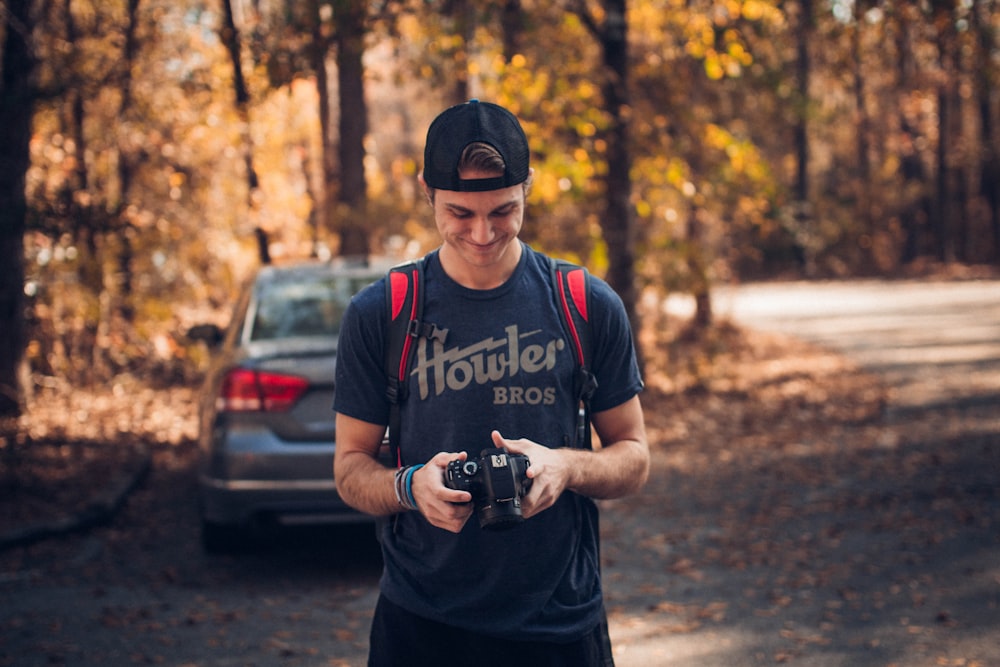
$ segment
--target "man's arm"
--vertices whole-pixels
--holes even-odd
[[[385,432],[385,426],[371,423],[337,413],[336,418],[336,442],[334,462],[334,476],[339,494],[345,502],[359,511],[376,516],[383,516],[402,511],[394,492],[394,471],[378,462],[378,454]]]
[[[621,497],[635,492],[642,488],[648,478],[650,458],[641,405],[637,395],[628,401],[614,408],[594,414],[591,420],[603,446],[592,451],[566,448],[550,449],[528,440],[506,440],[497,432],[492,436],[496,445],[527,456],[532,463],[527,472],[533,481],[532,488],[526,500],[524,512],[526,518],[551,506],[566,489],[592,498],[605,499]]]
[[[338,493],[345,502],[359,511],[376,516],[384,516],[404,511],[395,494],[395,470],[382,465],[377,459],[385,431],[384,426],[363,421],[338,413],[336,417],[336,440],[334,471]],[[444,470],[451,459],[465,459],[465,454],[440,452],[413,474],[411,488],[419,510],[431,524],[457,533],[471,514],[470,493],[446,488],[443,482]]]
[[[603,445],[597,451],[573,450],[567,452],[570,456],[579,455],[581,465],[571,466],[571,474],[567,488],[585,496],[602,499],[617,498],[637,492],[643,487],[649,476],[650,456],[640,399],[635,397],[614,408],[591,415],[596,434]]]

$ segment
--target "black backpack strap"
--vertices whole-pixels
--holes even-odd
[[[576,363],[577,369],[574,376],[574,390],[580,407],[575,446],[592,449],[590,425],[590,401],[597,386],[596,376],[592,373],[593,338],[590,320],[590,275],[586,268],[566,261],[550,258],[552,281],[559,315]]]
[[[408,379],[412,365],[413,349],[418,337],[437,339],[443,341],[447,332],[423,321],[424,285],[424,272],[425,260],[421,258],[391,268],[386,278],[386,301],[388,309],[388,328],[385,350],[386,396],[390,404],[389,441],[391,464],[398,467],[402,464],[399,448],[400,432],[400,406],[407,398]]]

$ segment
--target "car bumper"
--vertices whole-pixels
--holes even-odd
[[[210,523],[230,525],[245,525],[258,521],[275,521],[283,525],[357,523],[371,521],[372,517],[356,511],[341,500],[332,481],[308,480],[294,482],[261,480],[224,480],[202,477],[200,481],[200,499],[202,520]]]
[[[199,472],[199,504],[202,521],[222,525],[246,525],[259,521],[274,521],[283,524],[354,523],[372,521],[372,517],[361,513],[348,506],[339,496],[333,476],[333,448],[330,443],[289,443],[276,438],[268,432],[257,431],[230,432],[224,447],[216,447],[214,455],[207,453]],[[316,478],[317,473],[329,476]]]

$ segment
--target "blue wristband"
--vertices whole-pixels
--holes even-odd
[[[424,466],[424,464],[419,464],[410,467],[406,473],[405,482],[405,495],[410,505],[413,509],[417,509],[417,505],[412,492],[412,479],[413,475],[416,471]]]

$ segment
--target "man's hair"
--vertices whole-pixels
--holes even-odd
[[[466,146],[460,157],[457,169],[460,173],[467,170],[480,171],[490,174],[502,175],[505,171],[506,165],[502,156],[492,145],[482,142],[474,142]],[[532,179],[529,173],[528,178],[521,184],[526,198],[530,191],[530,187]],[[433,205],[436,189],[428,186],[428,199]]]
[[[461,155],[458,165],[458,171],[473,170],[496,174],[503,174],[506,168],[506,164],[502,155],[492,146],[483,142],[474,142],[466,146]]]

